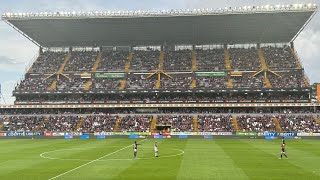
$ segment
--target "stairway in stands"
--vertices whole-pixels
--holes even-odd
[[[319,126],[320,124],[320,120],[317,116],[313,116],[314,118],[314,119]]]
[[[131,52],[129,52],[128,56],[128,60],[125,65],[125,72],[128,73],[129,73],[131,65],[131,63],[133,59],[133,53]]]
[[[160,52],[159,60],[158,71],[163,71],[164,61],[164,52],[162,49]],[[158,78],[156,82],[155,87],[156,89],[160,89],[161,87],[161,80],[159,76],[161,75],[159,74],[158,73]]]
[[[3,128],[4,122],[8,122],[10,120],[7,118],[3,118],[3,120],[4,121],[0,122],[0,132]]]
[[[0,124],[0,131],[4,130],[3,129],[3,121],[1,121]]]
[[[119,125],[122,120],[122,117],[119,117],[116,122],[115,126],[114,127],[114,132],[118,132],[119,130]]]
[[[43,121],[41,123],[35,130],[39,132],[42,131],[44,131],[44,126],[47,122],[48,124],[48,120],[49,121],[47,116],[45,116]]]
[[[61,65],[58,71],[58,74],[62,74],[66,65],[71,58],[71,52],[69,52],[66,56],[63,63]]]
[[[231,67],[230,56],[229,52],[227,48],[224,48],[225,62],[225,66],[226,70],[230,70],[232,69]],[[233,88],[233,79],[232,81],[231,76],[228,76],[228,86],[226,87],[231,88]]]
[[[128,59],[125,65],[125,70],[123,70],[127,73],[129,73],[131,65],[133,58],[133,53],[131,52],[129,52],[128,57]],[[126,79],[122,79],[124,80],[121,80],[119,90],[124,90],[126,87],[126,83],[127,85]]]
[[[275,124],[276,128],[277,133],[278,132],[282,132],[282,129],[280,125],[279,121],[277,117],[274,117],[273,120]]]
[[[58,70],[57,74],[62,74],[65,67],[69,60],[70,60],[71,56],[71,52],[70,52],[65,56],[64,61],[65,62],[63,62]],[[49,90],[52,91],[56,89],[57,85],[57,80],[55,80],[55,82],[54,80],[50,86]]]
[[[234,130],[237,131],[239,131],[238,121],[236,117],[237,116],[232,116],[232,121],[234,126]]]
[[[258,54],[261,64],[262,69],[264,72],[263,71],[264,75],[264,81],[267,88],[272,88],[272,86],[269,79],[268,78],[266,74],[266,72],[268,69],[265,58],[264,57],[263,53],[261,48],[258,48]]]
[[[98,67],[99,67],[102,57],[102,52],[99,52],[96,58],[96,60],[92,68],[92,72],[96,72]]]
[[[97,69],[101,61],[102,57],[102,53],[100,52],[99,52],[96,58],[95,63],[94,63],[92,68],[92,72],[96,72]],[[90,77],[89,81],[88,79],[84,86],[84,91],[88,91],[90,88],[92,84],[92,81]]]
[[[84,118],[81,116],[79,119],[79,120],[75,128],[75,131],[77,131],[81,128],[84,123]]]
[[[126,83],[127,85],[126,79],[122,79],[124,80],[121,80],[119,90],[124,90],[126,87]]]
[[[197,86],[196,83],[196,79],[193,79],[191,85],[191,86],[194,90]]]
[[[230,88],[233,88],[233,81],[229,76],[228,82],[228,86],[226,87]]]
[[[231,67],[230,56],[227,48],[224,49],[225,61],[225,66],[227,70],[231,70]]]
[[[57,80],[55,80],[55,82],[54,80],[50,86],[49,91],[52,91],[56,89],[57,85]]]
[[[199,131],[198,128],[198,118],[197,117],[193,117],[192,122],[193,120],[193,132],[198,132]]]
[[[193,72],[197,71],[197,59],[195,49],[193,49],[192,52],[192,70]]]
[[[152,117],[151,120],[150,128],[150,132],[153,133],[155,129],[157,121],[158,120],[157,117]]]

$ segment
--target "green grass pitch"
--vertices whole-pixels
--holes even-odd
[[[163,180],[180,179],[260,179],[277,179],[281,180],[304,179],[320,179],[320,140],[286,140],[288,159],[279,160],[280,150],[280,140],[234,139],[150,139],[146,140],[136,139],[142,144],[138,150],[138,159],[134,160],[132,147],[133,139],[94,139],[84,140],[76,139],[72,140],[56,139],[0,139],[0,180],[24,179],[28,180],[41,179],[79,179],[146,179],[150,180],[159,179]],[[154,157],[153,145],[154,141],[158,141],[159,151],[159,158]]]

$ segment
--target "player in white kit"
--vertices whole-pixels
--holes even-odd
[[[154,144],[154,147],[155,157],[158,157],[158,146],[156,141]]]

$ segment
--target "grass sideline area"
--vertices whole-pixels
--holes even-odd
[[[288,179],[320,179],[320,140],[286,140],[288,160],[284,159],[279,160],[281,140],[235,139],[149,139],[145,140],[137,139],[141,144],[138,148],[138,159],[133,160],[133,151],[132,144],[135,139],[90,139],[86,140],[76,139],[71,140],[57,139],[0,139],[0,180],[13,179],[89,179],[160,179],[164,180],[179,179],[275,179],[283,180]],[[153,145],[154,141],[158,141],[159,151],[159,158],[154,157]]]

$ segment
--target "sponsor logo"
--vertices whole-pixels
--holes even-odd
[[[25,133],[23,132],[8,132],[7,131],[6,136],[10,136],[14,137],[19,136],[25,136]]]

